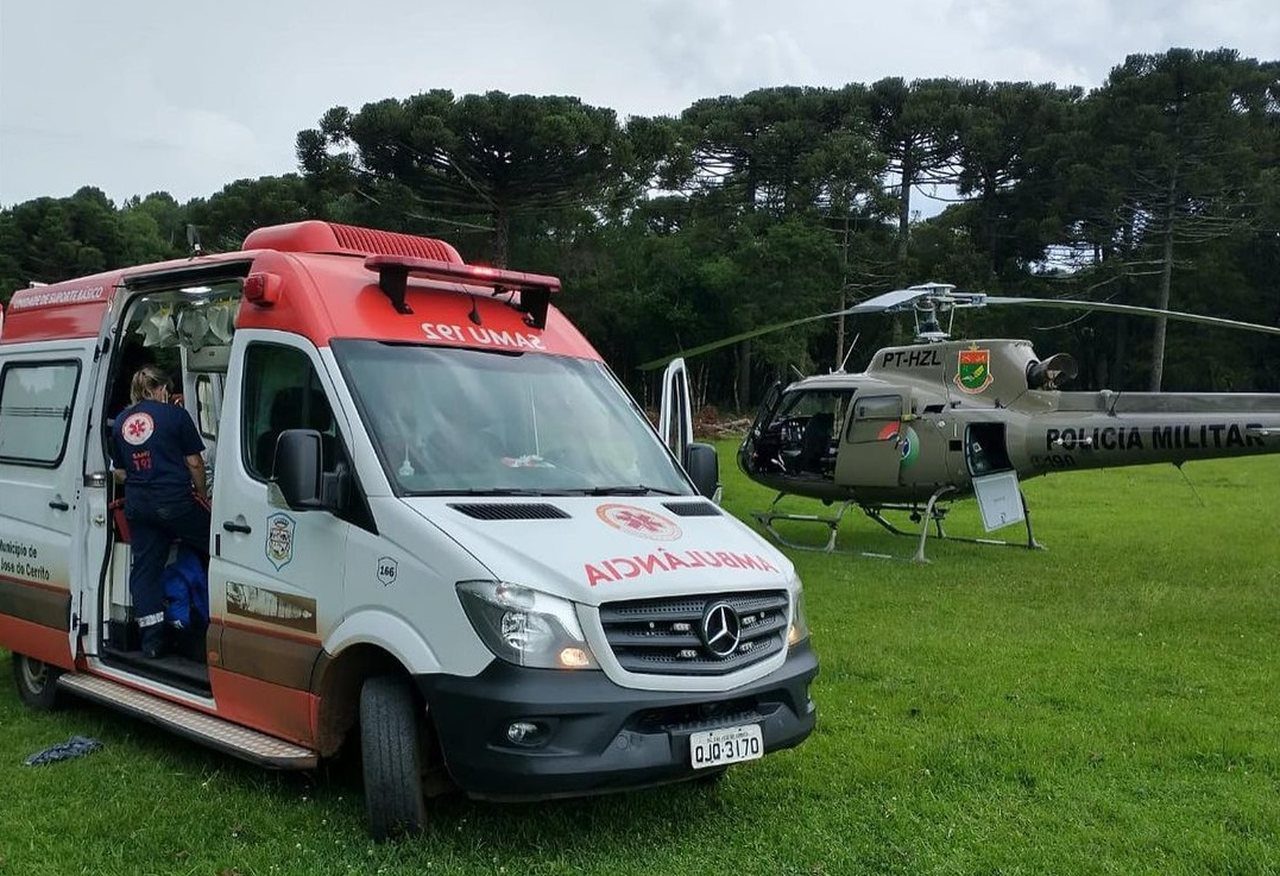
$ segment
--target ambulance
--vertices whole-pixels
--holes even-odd
[[[552,277],[466,264],[453,247],[439,240],[316,221],[256,229],[239,250],[123,270],[14,292],[0,334],[0,647],[9,650],[23,703],[44,710],[68,693],[118,709],[240,758],[276,769],[308,770],[348,745],[362,761],[370,830],[378,838],[422,829],[429,795],[454,786],[479,799],[514,800],[591,794],[693,779],[712,781],[731,765],[799,744],[815,726],[809,687],[816,674],[799,579],[787,558],[713,501],[719,475],[714,448],[693,442],[688,383],[681,362],[667,370],[657,430],[588,343],[550,301],[561,285]],[[207,561],[207,611],[193,648],[153,659],[142,654],[129,590],[130,542],[109,448],[114,420],[128,405],[131,374],[144,364],[160,365],[203,438],[212,512]]]

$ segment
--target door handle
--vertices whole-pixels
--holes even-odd
[[[250,534],[252,530],[249,525],[231,520],[223,522],[222,526],[225,531],[235,533]]]
[[[67,511],[70,509],[70,505],[60,498],[57,498],[48,502],[48,506],[52,509],[60,511]]]

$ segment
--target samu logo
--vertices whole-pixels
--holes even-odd
[[[614,528],[628,533],[649,539],[661,541],[670,541],[680,538],[682,534],[680,527],[673,521],[661,515],[640,507],[614,503],[599,505],[595,512],[601,521]]]

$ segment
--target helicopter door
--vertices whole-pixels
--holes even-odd
[[[745,471],[749,473],[756,470],[756,442],[776,410],[783,386],[781,381],[775,381],[767,391],[758,409],[754,420],[738,450],[738,459],[740,467]]]
[[[685,363],[682,358],[677,358],[669,364],[664,374],[659,419],[659,435],[683,466],[687,447],[693,442],[691,401]]]
[[[1006,428],[1004,423],[973,423],[966,428],[965,455],[969,472],[974,478],[997,472],[1011,470],[1013,466],[1007,451],[1006,438]]]
[[[870,395],[856,397],[853,402],[853,410],[844,434],[836,464],[835,481],[841,485],[871,487],[894,487],[899,485],[899,471],[902,455],[899,440],[904,399],[899,395]]]

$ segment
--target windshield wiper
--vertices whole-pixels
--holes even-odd
[[[599,487],[572,491],[576,494],[592,496],[625,495],[632,495],[639,496],[653,494],[672,496],[686,495],[676,491],[643,485],[619,485]]]
[[[406,495],[415,496],[482,496],[486,497],[509,496],[531,496],[564,495],[561,492],[513,488],[508,489],[500,488],[488,488],[484,489],[468,488],[461,488],[457,489],[449,489],[418,491],[407,492]]]

